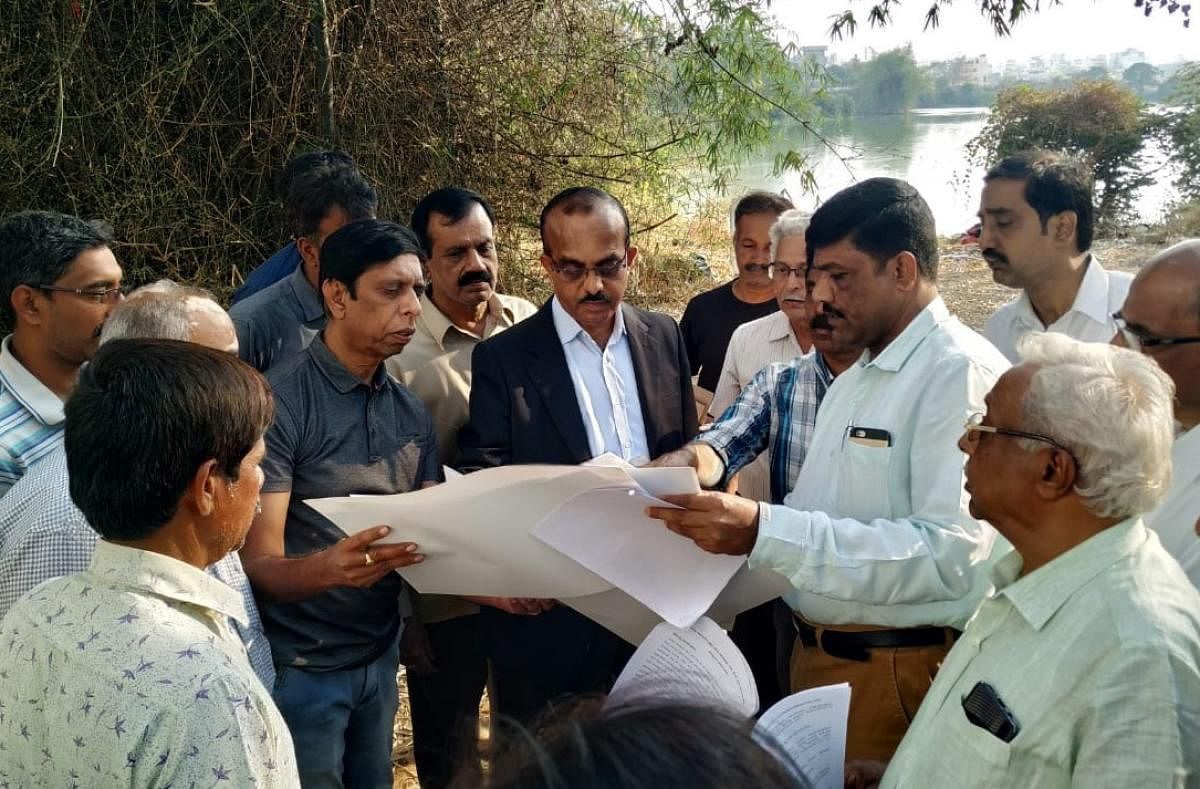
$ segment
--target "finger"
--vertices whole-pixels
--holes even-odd
[[[412,553],[386,560],[377,560],[373,563],[372,568],[378,568],[386,572],[420,563],[424,560],[425,556],[421,554]]]
[[[699,509],[703,508],[706,499],[710,498],[709,494],[703,493],[666,495],[659,497],[663,500],[667,502],[689,510]]]
[[[375,528],[367,529],[357,534],[340,541],[337,545],[341,547],[343,550],[352,551],[356,550],[361,551],[374,542],[384,537],[390,532],[390,528],[386,526],[381,526]]]
[[[370,548],[370,554],[372,559],[377,562],[384,561],[389,561],[413,554],[417,551],[417,544],[410,542],[382,545],[372,545]]]

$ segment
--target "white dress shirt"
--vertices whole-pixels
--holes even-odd
[[[618,305],[613,332],[604,349],[600,348],[587,332],[562,308],[556,296],[552,301],[552,312],[555,328],[563,347],[592,456],[610,452],[636,465],[646,462],[650,459],[636,376],[622,313]]]
[[[1156,532],[1164,548],[1178,561],[1193,584],[1200,589],[1200,538],[1196,530],[1200,522],[1200,424],[1177,435],[1172,451],[1173,473],[1171,485],[1166,495],[1157,508],[1145,516],[1146,524]]]
[[[708,409],[709,415],[715,419],[720,417],[733,403],[758,372],[772,363],[787,363],[806,354],[796,339],[787,315],[781,311],[741,325],[734,331],[727,350],[717,387]],[[760,501],[771,501],[769,454],[765,452],[738,473],[738,493],[744,497]]]
[[[1105,271],[1094,255],[1089,255],[1087,266],[1071,309],[1049,326],[1044,325],[1034,311],[1028,296],[1024,291],[1015,299],[998,309],[985,326],[983,333],[1011,362],[1018,362],[1016,346],[1019,339],[1030,332],[1051,332],[1060,333],[1084,342],[1109,342],[1118,329],[1111,316],[1123,306],[1132,278],[1130,273]]]
[[[760,504],[759,536],[749,558],[752,566],[766,566],[789,578],[795,589],[784,598],[809,620],[826,625],[851,624],[898,627],[963,625],[990,587],[986,564],[996,532],[970,516],[963,472],[965,457],[956,445],[968,416],[984,410],[983,398],[1009,364],[992,345],[954,318],[939,297],[917,316],[904,331],[873,359],[868,352],[832,382],[819,411],[812,443],[793,490],[782,505]],[[851,439],[852,428],[888,431],[891,446],[868,446]]]

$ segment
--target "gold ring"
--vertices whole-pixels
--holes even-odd
[[[370,551],[364,551],[364,562],[366,566],[370,566],[370,565],[374,564],[374,561],[369,552]]]

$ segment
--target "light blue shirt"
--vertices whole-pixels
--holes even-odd
[[[636,465],[650,460],[645,427],[640,404],[637,381],[622,312],[618,306],[613,331],[604,349],[600,348],[587,332],[568,314],[555,296],[551,307],[555,328],[563,347],[592,456],[610,452]]]

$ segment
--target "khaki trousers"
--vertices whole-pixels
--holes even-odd
[[[790,664],[791,691],[795,692],[819,686],[848,682],[851,688],[846,759],[889,761],[896,750],[951,645],[949,637],[946,644],[930,646],[870,649],[867,661],[849,660],[829,655],[816,646],[805,646],[796,638]]]

